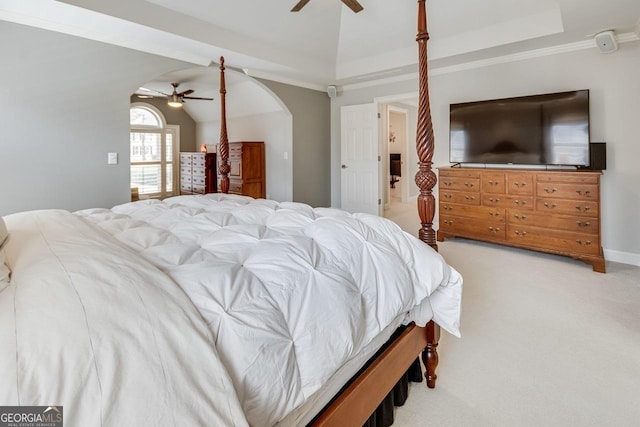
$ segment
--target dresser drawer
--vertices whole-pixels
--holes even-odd
[[[192,190],[192,185],[190,179],[187,183],[186,181],[181,181],[180,186],[180,190],[184,192],[191,192]]]
[[[492,240],[505,240],[505,233],[506,227],[504,223],[495,220],[495,222],[463,217],[447,216],[442,216],[439,221],[439,229],[446,233],[468,237],[477,238],[488,238]]]
[[[480,171],[476,170],[468,169],[460,169],[444,168],[438,170],[440,178],[447,177],[464,179],[465,178],[473,178],[480,179]]]
[[[192,165],[193,167],[204,168],[205,166],[205,153],[193,153],[192,161]]]
[[[554,172],[538,172],[536,178],[537,182],[558,183],[591,184],[598,184],[600,172],[596,174],[585,172],[570,173]]]
[[[533,179],[533,175],[529,174],[524,174],[508,173],[507,176],[507,193],[513,195],[533,195],[534,190]]]
[[[489,206],[499,208],[518,208],[522,209],[533,210],[534,206],[533,199],[532,197],[510,196],[504,195],[484,194],[483,196],[482,203],[483,206]]]
[[[565,214],[572,215],[576,215],[588,217],[599,217],[599,203],[595,201],[567,200],[559,200],[548,198],[537,198],[536,205],[536,211],[543,213]]]
[[[203,186],[198,186],[194,185],[192,189],[192,192],[196,194],[205,194],[205,187]]]
[[[600,245],[598,235],[585,235],[581,233],[577,233],[559,230],[547,230],[543,228],[531,227],[512,224],[507,224],[507,241],[520,245],[524,245],[530,247],[544,249],[551,249],[563,252],[580,253],[588,255],[600,255]]]
[[[507,212],[507,221],[511,224],[523,226],[532,226],[563,230],[589,234],[599,234],[599,222],[597,218],[581,217],[562,215],[553,215],[535,212],[524,211],[522,210],[509,209]]]
[[[230,193],[239,194],[243,194],[243,186],[241,181],[230,180],[229,185],[229,191]]]
[[[481,206],[448,203],[444,202],[440,202],[439,206],[440,210],[440,215],[468,217],[503,222],[505,221],[505,209]]]
[[[195,165],[192,169],[192,176],[195,177],[200,177],[204,178],[205,176],[205,168],[203,167],[195,167]]]
[[[192,167],[190,166],[181,165],[180,172],[181,176],[191,176],[192,174]]]
[[[440,182],[441,188],[446,189],[467,191],[468,192],[478,192],[480,187],[480,178],[451,177],[444,176],[446,177],[441,177]]]
[[[484,172],[482,176],[482,191],[486,193],[494,193],[505,194],[505,175],[502,173],[488,173]]]
[[[556,183],[552,183],[538,182],[536,188],[536,195],[539,197],[562,199],[587,200],[598,201],[598,186],[591,184]]]
[[[442,201],[453,203],[457,203],[473,205],[480,205],[480,197],[479,193],[471,193],[467,192],[451,191],[445,190],[441,188],[441,192],[440,196]]]
[[[190,166],[191,166],[192,160],[192,153],[180,153],[180,161],[181,165]]]
[[[205,180],[204,176],[193,176],[192,179],[192,184],[194,188],[197,187],[205,187]]]

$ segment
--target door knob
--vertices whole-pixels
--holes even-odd
[[[347,165],[343,164],[340,166],[344,169],[348,167]]]

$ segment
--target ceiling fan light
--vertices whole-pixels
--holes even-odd
[[[168,106],[175,108],[180,108],[182,107],[182,103],[178,96],[174,94],[170,99],[169,97]]]

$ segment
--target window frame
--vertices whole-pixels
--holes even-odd
[[[130,112],[135,109],[143,109],[152,113],[158,120],[159,125],[133,124],[130,118],[130,186],[134,186],[131,180],[133,166],[160,165],[160,192],[145,192],[139,189],[139,194],[151,198],[164,198],[179,194],[179,167],[180,137],[180,125],[168,125],[162,112],[154,106],[146,103],[137,102],[130,105]],[[160,160],[154,161],[133,161],[131,157],[134,150],[131,144],[132,140],[131,135],[134,133],[144,133],[159,134],[160,138]],[[167,160],[167,135],[171,135],[171,161]],[[167,168],[171,164],[171,183],[167,182],[168,174]]]

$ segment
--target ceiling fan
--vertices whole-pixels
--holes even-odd
[[[171,83],[173,90],[171,94],[166,93],[152,89],[140,88],[146,91],[151,91],[163,95],[162,98],[168,98],[168,105],[172,107],[178,108],[182,107],[182,103],[184,103],[185,99],[200,100],[213,100],[214,98],[197,97],[189,96],[195,91],[191,89],[180,92],[177,91],[177,87],[181,84],[179,83]],[[144,95],[141,97],[156,97],[154,96]]]
[[[363,8],[357,0],[340,0],[355,13],[357,13],[363,10]],[[301,10],[310,0],[300,0],[291,10],[291,12],[297,12]]]

